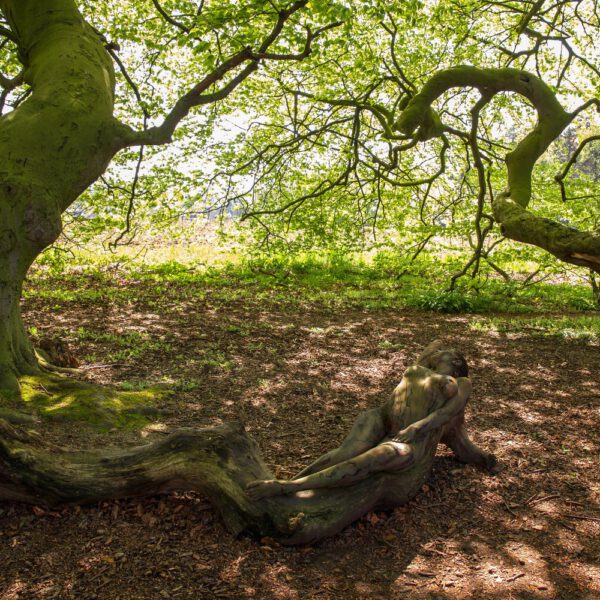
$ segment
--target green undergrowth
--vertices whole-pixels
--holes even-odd
[[[173,261],[151,264],[137,262],[111,263],[108,258],[88,257],[88,263],[81,260],[72,265],[41,262],[31,275],[24,296],[37,298],[56,309],[70,302],[91,306],[114,304],[122,305],[142,300],[147,306],[159,308],[167,304],[202,301],[208,298],[213,302],[239,301],[277,303],[292,305],[318,304],[334,308],[343,307],[367,310],[410,309],[449,313],[487,313],[576,312],[597,310],[590,287],[566,272],[555,274],[546,281],[525,284],[519,273],[508,283],[493,273],[483,271],[479,278],[462,277],[452,292],[448,290],[450,274],[460,267],[462,261],[455,257],[443,260],[426,256],[412,263],[409,268],[384,253],[368,259],[361,255],[311,254],[254,258],[210,265],[191,262],[183,263]]]
[[[129,361],[137,359],[149,352],[171,352],[172,348],[171,344],[161,338],[155,339],[151,338],[146,332],[134,331],[130,331],[118,333],[110,332],[99,332],[90,330],[80,326],[76,331],[74,336],[76,340],[108,345],[114,349],[111,353],[107,355],[107,360],[111,362]]]
[[[63,376],[44,374],[20,377],[20,392],[19,397],[0,396],[1,405],[6,410],[24,410],[26,414],[39,416],[50,421],[79,423],[83,422],[100,431],[108,431],[113,429],[130,430],[140,430],[161,414],[161,405],[170,392],[166,387],[153,386],[137,391],[123,391],[103,386],[95,385]]]
[[[521,335],[551,337],[580,340],[600,345],[600,316],[572,315],[568,317],[553,316],[543,317],[504,316],[480,317],[470,323],[471,329],[486,333],[493,333],[501,335]]]

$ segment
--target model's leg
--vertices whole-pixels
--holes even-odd
[[[385,427],[381,413],[381,409],[377,408],[361,413],[356,420],[350,432],[339,447],[323,455],[314,462],[299,472],[293,479],[297,479],[312,474],[359,455],[380,443],[386,435]]]
[[[469,464],[473,464],[484,468],[493,474],[498,473],[500,469],[495,456],[482,450],[471,441],[464,426],[464,416],[460,415],[455,421],[456,424],[452,423],[441,439],[442,443],[446,445],[452,450],[459,461]]]
[[[353,484],[366,478],[370,475],[382,471],[397,471],[405,469],[414,464],[414,458],[411,446],[407,444],[389,441],[381,444],[357,456],[316,473],[293,480],[272,480],[251,482],[247,487],[247,493],[251,498],[256,499],[307,490],[323,488],[334,488]]]

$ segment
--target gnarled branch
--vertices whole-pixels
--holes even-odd
[[[395,123],[396,128],[407,135],[419,135],[419,130],[431,127],[432,103],[445,92],[454,87],[472,87],[478,89],[484,98],[490,98],[501,92],[514,92],[528,99],[537,111],[539,123],[505,156],[508,190],[496,196],[492,203],[494,218],[501,224],[502,234],[514,240],[535,245],[546,250],[564,261],[600,272],[600,234],[583,232],[554,221],[536,216],[527,210],[531,198],[533,169],[537,161],[551,144],[583,109],[598,102],[592,100],[573,112],[565,111],[553,92],[541,79],[530,73],[511,68],[485,69],[468,66],[461,66],[437,72],[410,101]],[[559,184],[564,175],[558,177]]]
[[[223,62],[178,100],[161,125],[149,128],[143,131],[135,131],[123,125],[118,146],[123,148],[138,145],[159,145],[169,143],[175,130],[179,124],[189,113],[192,108],[213,103],[225,98],[241,83],[257,69],[261,60],[301,60],[311,53],[311,44],[315,38],[331,28],[339,26],[340,22],[333,23],[312,32],[309,28],[304,49],[297,54],[286,54],[270,53],[269,49],[278,38],[288,20],[307,4],[308,0],[297,0],[286,9],[279,11],[277,20],[269,33],[257,49],[246,47]],[[227,75],[242,66],[241,70],[221,88],[213,92],[208,93],[209,88],[223,80]]]

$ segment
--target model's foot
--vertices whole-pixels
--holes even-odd
[[[253,500],[259,500],[265,498],[285,494],[285,486],[278,480],[257,480],[249,483],[246,487],[246,494]]]
[[[497,461],[496,457],[492,454],[487,454],[486,457],[485,467],[490,475],[496,475],[503,471],[504,468],[502,464]]]

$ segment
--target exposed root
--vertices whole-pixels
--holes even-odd
[[[35,354],[38,361],[39,367],[46,372],[79,375],[83,374],[79,369],[71,367],[65,367],[56,365],[51,362],[46,352],[39,348],[35,350]]]

